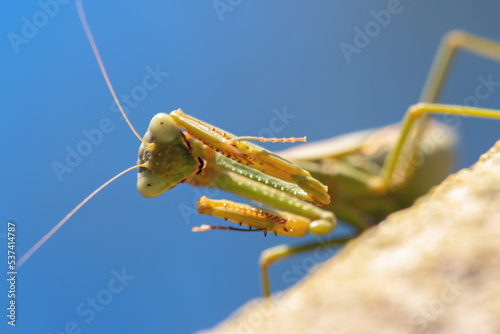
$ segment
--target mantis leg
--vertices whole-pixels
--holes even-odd
[[[433,63],[420,98],[420,102],[433,102],[437,101],[440,93],[444,85],[444,82],[452,64],[457,51],[461,49],[466,50],[474,54],[495,60],[500,62],[500,43],[487,39],[478,37],[462,31],[452,31],[443,38]]]
[[[394,147],[389,153],[385,161],[381,174],[387,183],[391,184],[397,162],[402,153],[403,147],[408,138],[412,128],[421,118],[430,114],[443,114],[465,116],[471,116],[481,118],[488,118],[500,120],[500,111],[498,110],[455,105],[450,105],[427,103],[420,103],[410,107],[405,116],[399,139]]]
[[[231,202],[226,200],[218,201],[204,198],[198,202],[198,208],[200,213],[211,215],[265,231],[290,236],[300,236],[310,233],[322,235],[329,233],[336,227],[336,220],[334,214],[297,197],[301,188],[237,163],[223,155],[204,148],[192,142],[196,152],[206,160],[206,167],[203,173],[192,178],[189,183],[193,185],[221,189],[276,209],[267,209]]]
[[[261,270],[261,274],[263,293],[266,298],[270,296],[270,285],[268,271],[269,266],[285,258],[305,252],[315,250],[321,248],[340,246],[345,244],[354,237],[349,238],[340,238],[321,241],[298,246],[281,245],[270,248],[262,252],[259,263]]]
[[[170,113],[176,124],[190,135],[215,151],[220,153],[226,157],[243,165],[250,167],[268,175],[296,185],[297,185],[309,195],[300,197],[321,206],[328,204],[330,200],[326,187],[317,180],[312,177],[309,172],[295,165],[275,154],[249,142],[241,140],[251,138],[255,141],[255,137],[238,137],[184,113],[179,109]],[[293,138],[289,141],[294,141],[297,139]]]
[[[452,31],[444,37],[439,47],[428,76],[421,95],[420,101],[424,103],[433,103],[437,101],[442,90],[447,76],[450,70],[457,51],[461,50],[465,50],[477,55],[500,62],[500,43],[495,41],[475,36],[471,34],[461,31]],[[390,184],[396,164],[402,153],[403,154],[411,155],[414,151],[414,146],[417,141],[422,138],[429,114],[434,113],[464,115],[479,117],[486,117],[498,119],[498,113],[487,116],[481,114],[481,112],[472,108],[445,106],[439,110],[430,106],[425,106],[421,104],[409,108],[403,122],[402,130],[397,144],[392,151],[387,157],[383,169],[381,173]],[[413,126],[416,126],[415,133],[408,149],[403,151],[403,145],[407,138]]]
[[[445,35],[441,42],[425,83],[419,101],[429,103],[435,103],[439,98],[440,93],[443,89],[446,78],[450,70],[458,50],[465,50],[482,57],[489,58],[493,60],[500,61],[500,44],[496,41],[483,38],[461,31],[452,31]],[[422,135],[425,122],[428,116],[424,116],[417,128],[417,132],[416,139]]]

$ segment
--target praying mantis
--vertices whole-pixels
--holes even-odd
[[[300,237],[306,234],[325,235],[335,229],[335,218],[323,210],[312,212],[307,203],[296,203],[294,198],[283,195],[283,200],[277,201],[268,183],[296,196],[300,189],[286,190],[287,185],[278,183],[272,176],[280,177],[299,186],[305,193],[302,198],[321,206],[325,206],[343,220],[353,225],[361,232],[393,212],[408,207],[416,199],[442,180],[449,172],[453,163],[456,140],[452,131],[442,124],[430,122],[429,115],[442,114],[488,118],[500,120],[500,110],[441,104],[436,103],[457,51],[464,49],[481,56],[500,61],[500,43],[459,31],[453,31],[444,37],[432,66],[419,103],[409,107],[400,126],[358,132],[346,136],[287,150],[280,154],[308,170],[316,177],[329,185],[329,195],[321,195],[321,186],[297,182],[297,170],[291,165],[274,174],[269,165],[264,165],[274,154],[257,148],[249,149],[249,144],[243,140],[258,140],[258,138],[246,137],[237,138],[211,126],[191,118],[181,119],[183,115],[180,110],[172,112],[175,123],[209,147],[240,163],[254,166],[263,173],[266,169],[270,178],[261,173],[241,170],[221,155],[212,162],[214,170],[224,169],[248,178],[250,183],[256,178],[262,185],[248,184],[235,175],[234,179],[226,174],[208,173],[208,180],[194,181],[194,185],[218,187],[271,206],[290,211],[290,213],[252,207],[228,201],[215,201],[202,197],[197,204],[199,212],[246,225],[251,229],[257,225],[257,231],[279,233],[286,236]],[[270,285],[267,271],[270,264],[283,258],[321,246],[337,246],[345,243],[351,238],[338,238],[297,247],[280,246],[262,252],[261,263],[263,293],[266,298],[270,296]],[[229,227],[204,226],[193,231],[201,231],[213,229],[234,229]],[[138,185],[140,193],[144,185],[140,175]],[[154,118],[149,129],[154,129],[158,123]],[[226,182],[218,181],[222,174],[227,177]],[[140,156],[145,154],[145,143],[141,147]],[[307,218],[302,223],[294,214]],[[154,180],[148,179],[147,186],[154,185]],[[222,138],[209,139],[214,134]],[[240,146],[230,146],[239,142]],[[192,121],[189,127],[187,120]]]
[[[154,116],[143,139],[138,135],[123,110],[108,77],[84,14],[82,4],[77,0],[77,7],[86,33],[107,84],[123,116],[134,133],[142,143],[139,150],[138,164],[113,177],[86,198],[20,259],[19,267],[68,220],[83,205],[108,184],[128,171],[138,168],[137,189],[145,198],[154,198],[182,183],[225,190],[265,205],[260,207],[224,200],[213,200],[204,196],[198,200],[198,212],[247,226],[249,231],[278,234],[291,237],[301,237],[307,234],[327,235],[336,227],[336,216],[354,226],[361,232],[393,212],[409,206],[417,198],[444,178],[450,170],[455,142],[453,134],[441,124],[428,122],[430,114],[442,114],[500,119],[500,112],[496,110],[436,103],[456,51],[463,49],[500,61],[500,43],[458,31],[451,32],[443,40],[437,54],[419,103],[409,107],[400,127],[354,133],[349,136],[280,153],[292,161],[297,161],[302,168],[249,141],[296,142],[297,138],[283,139],[247,136],[239,137],[185,114],[179,109],[169,114],[161,113]],[[263,252],[261,264],[264,297],[270,297],[270,286],[267,270],[270,264],[280,259],[319,246],[316,242],[309,245],[297,247],[278,247]],[[235,227],[204,225],[192,229],[196,232],[217,229],[244,231]],[[425,150],[417,146],[420,140],[433,136],[431,146]],[[350,238],[343,238],[321,243],[322,246],[345,244]],[[308,170],[330,185],[326,186],[311,176]],[[334,198],[328,210],[319,208],[330,204],[330,197]],[[399,171],[402,159],[408,162]]]
[[[212,118],[208,115],[204,115],[206,116],[200,117],[212,123],[216,123],[217,125],[217,120]],[[225,238],[229,238],[234,239],[243,238],[243,236],[235,235],[228,235],[226,234],[222,236]],[[196,238],[211,238],[211,236],[200,235],[196,235]],[[168,201],[172,202],[176,200],[174,198],[170,198],[169,197]],[[300,133],[299,135],[309,134],[306,130],[305,133]],[[284,238],[279,237],[277,238],[283,241],[286,239]],[[168,193],[164,196],[174,196],[169,194],[171,193]],[[272,146],[272,150],[275,150],[276,146]],[[226,125],[225,128],[226,126],[229,130],[232,128]],[[243,133],[240,129],[239,133],[245,134],[247,133]],[[254,238],[258,238],[255,234]],[[187,112],[190,109],[186,109]],[[276,148],[277,149],[279,150],[281,148]],[[334,202],[332,201],[332,203],[336,203]],[[261,239],[263,239],[262,236]],[[251,266],[251,264],[248,265]],[[333,109],[332,112],[333,114]],[[194,112],[196,111],[191,111]],[[245,238],[247,237],[246,235]]]

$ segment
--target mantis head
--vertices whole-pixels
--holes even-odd
[[[198,158],[193,153],[187,140],[174,121],[172,117],[164,113],[157,113],[152,119],[139,149],[138,164],[146,164],[149,168],[143,167],[138,168],[138,172],[137,187],[140,194],[147,198],[153,198],[162,194],[166,191],[185,181],[198,172],[201,168],[201,164]]]

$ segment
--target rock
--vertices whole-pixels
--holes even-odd
[[[500,141],[470,169],[464,169],[451,176],[408,209],[394,213],[383,222],[367,231],[351,242],[337,255],[312,272],[301,282],[279,295],[267,304],[262,299],[249,302],[230,318],[208,333],[302,333],[395,333],[399,334],[422,333],[500,333]]]

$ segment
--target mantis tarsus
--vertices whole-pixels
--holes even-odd
[[[325,209],[330,209],[341,219],[356,226],[360,231],[377,222],[392,212],[408,206],[417,197],[442,179],[448,171],[453,143],[453,138],[449,131],[441,125],[421,119],[417,127],[418,133],[414,133],[412,125],[420,116],[429,113],[445,113],[495,118],[500,118],[499,113],[493,110],[434,104],[441,89],[455,50],[462,48],[500,61],[500,45],[456,31],[445,38],[430,75],[419,104],[411,107],[408,111],[401,136],[396,128],[383,133],[373,131],[358,133],[350,137],[349,145],[313,156],[303,156],[298,150],[283,152],[284,156],[312,172],[313,176],[328,184],[332,202],[324,209],[303,200],[309,200],[316,204],[327,204],[328,196],[323,193],[321,184],[308,176],[301,168],[297,168],[272,153],[246,143],[245,138],[224,137],[217,149],[232,158],[230,160],[208,148],[217,144],[217,138],[210,137],[210,128],[203,124],[198,128],[187,129],[188,123],[180,111],[173,114],[175,125],[181,125],[191,136],[185,139],[177,127],[145,137],[140,154],[140,166],[138,185],[141,194],[152,197],[181,182],[188,182],[194,185],[218,187],[297,215],[296,223],[292,223],[292,214],[266,209],[260,213],[251,207],[245,207],[227,202],[219,202],[203,199],[200,203],[202,212],[243,223],[264,232],[273,232],[284,235],[299,236],[309,232],[321,235],[331,232],[335,225],[335,215]],[[189,143],[185,152],[195,151],[195,155],[186,153],[185,160],[172,167],[179,175],[162,178],[148,171],[154,170],[147,155],[160,152],[159,143],[164,135],[166,142]],[[446,140],[439,140],[431,151],[425,153],[425,161],[416,165],[408,164],[399,169],[397,161],[411,161],[416,148],[404,144],[409,134],[413,142],[438,130]],[[269,283],[267,279],[267,268],[270,263],[280,258],[316,245],[309,245],[298,248],[282,248],[266,251],[262,258],[265,296],[269,294]],[[268,166],[259,172],[232,160],[248,163],[252,167],[270,158]],[[151,122],[150,133],[155,132],[159,119],[164,118],[163,113]],[[273,188],[251,179],[247,176],[273,183]],[[235,211],[217,209],[219,204],[235,207]],[[283,163],[287,166],[277,171],[271,169],[279,163]],[[346,239],[328,241],[333,245],[344,243]],[[160,190],[146,190],[157,185]],[[199,229],[204,230],[215,228],[206,226]],[[245,149],[250,146],[255,155]],[[395,146],[393,141],[394,137],[399,137]],[[301,199],[295,198],[294,194],[301,194]]]

